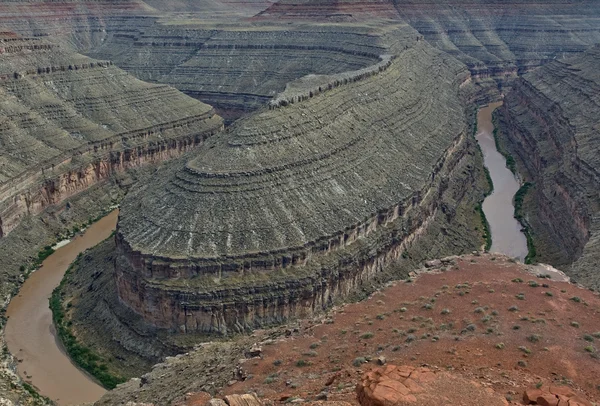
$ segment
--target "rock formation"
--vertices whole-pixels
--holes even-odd
[[[93,60],[41,39],[20,37],[13,34],[4,34],[0,39],[0,92],[3,102],[1,109],[3,119],[0,125],[0,237],[4,236],[17,226],[24,216],[37,214],[50,205],[58,203],[120,171],[150,162],[157,162],[180,154],[199,144],[209,136],[222,129],[222,120],[210,107],[184,95],[166,85],[152,85],[139,81],[108,62]]]
[[[593,406],[591,402],[579,396],[571,389],[565,386],[540,386],[542,387],[528,388],[523,395],[523,400],[526,405],[536,405],[559,406]]]
[[[509,405],[505,398],[491,390],[487,390],[477,382],[464,380],[448,373],[436,373],[425,367],[417,368],[409,366],[401,366],[389,365],[381,368],[376,368],[365,374],[362,379],[357,385],[356,390],[358,399],[361,406],[387,406],[460,404],[465,406],[476,405],[502,406]]]
[[[220,114],[231,121],[268,103],[271,98],[284,89],[287,83],[309,74],[334,74],[363,68],[378,63],[380,55],[388,53],[387,45],[381,43],[380,28],[340,26],[290,27],[279,24],[256,26],[243,23],[244,30],[237,26],[185,26],[161,25],[141,26],[132,32],[131,28],[115,29],[102,45],[89,51],[89,55],[101,59],[108,59],[142,80],[168,84],[217,108]]]
[[[593,1],[563,2],[536,0],[513,2],[508,5],[505,1],[471,0],[384,0],[366,1],[356,0],[334,1],[313,1],[282,0],[275,3],[257,15],[255,19],[273,21],[282,19],[334,21],[344,20],[351,21],[379,18],[393,19],[409,23],[427,41],[447,53],[454,56],[468,66],[475,80],[485,85],[489,92],[494,90],[490,78],[502,84],[550,60],[582,52],[588,47],[600,41],[600,3]]]
[[[539,260],[565,269],[575,279],[591,287],[600,288],[600,284],[596,269],[600,261],[598,212],[600,206],[600,143],[600,122],[597,114],[600,109],[600,78],[597,67],[600,63],[600,47],[595,47],[580,56],[550,63],[520,78],[506,96],[504,106],[499,110],[497,118],[500,125],[502,142],[517,161],[520,172],[524,174],[525,180],[533,184],[526,197],[523,207],[525,220],[531,227]]]
[[[105,395],[98,405],[125,404],[129,401],[186,405],[185,401],[204,398],[198,392],[207,391],[220,398],[231,394],[258,393],[265,404],[301,403],[311,405],[315,399],[360,404],[391,404],[405,396],[416,402],[406,405],[502,405],[506,399],[511,405],[523,405],[523,392],[531,393],[531,398],[551,393],[598,402],[600,393],[597,387],[600,334],[600,295],[564,281],[538,277],[538,268],[514,262],[508,257],[489,254],[443,257],[439,267],[414,269],[411,282],[397,281],[381,289],[362,301],[334,307],[326,314],[277,328],[256,331],[250,336],[241,336],[239,341],[218,340],[200,345],[182,355],[169,358],[138,379],[133,379]],[[252,351],[253,346],[262,348],[259,355]],[[387,364],[378,367],[384,357]]]
[[[123,204],[117,234],[116,277],[120,300],[153,325],[173,331],[234,333],[315,313],[382,272],[385,267],[394,263],[433,223],[453,221],[460,209],[440,197],[474,182],[471,140],[459,88],[469,77],[468,71],[422,41],[417,43],[397,56],[391,66],[377,75],[343,85],[297,104],[258,113],[208,142],[184,165],[175,165],[157,174],[154,183],[138,187]],[[475,247],[468,239],[459,244],[463,250]],[[470,193],[468,199],[478,199],[480,195]]]

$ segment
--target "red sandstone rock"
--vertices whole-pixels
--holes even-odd
[[[570,388],[566,386],[543,386],[539,388],[529,388],[524,392],[523,397],[524,403],[530,405],[553,406],[593,406],[589,401],[579,396]]]
[[[406,366],[397,367],[391,364],[381,368],[374,369],[364,375],[361,382],[357,385],[357,395],[361,406],[393,406],[409,405],[415,403],[437,405],[447,404],[478,405],[507,405],[505,399],[488,388],[484,388],[477,383],[465,380],[447,373],[441,373],[437,374],[426,368],[418,368]]]

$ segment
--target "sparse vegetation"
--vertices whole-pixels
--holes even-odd
[[[522,344],[519,348],[519,351],[524,352],[526,354],[531,354],[531,350],[523,345]]]
[[[304,367],[309,365],[311,364],[307,361],[303,359],[301,359],[297,361],[296,364],[297,367]]]
[[[352,365],[356,367],[360,367],[362,364],[367,363],[367,362],[366,358],[362,357],[357,357],[352,361]]]
[[[370,339],[374,337],[374,334],[371,332],[366,332],[360,335],[361,340],[362,339]]]
[[[59,337],[71,359],[80,367],[92,375],[105,387],[109,389],[114,389],[117,385],[126,381],[124,378],[110,373],[108,368],[107,361],[87,347],[79,343],[71,331],[70,324],[66,319],[62,301],[61,291],[72,269],[71,267],[66,271],[65,276],[58,287],[53,292],[50,299],[50,308],[52,312],[54,324]]]
[[[517,192],[514,197],[514,216],[521,224],[527,241],[528,253],[525,259],[525,264],[530,264],[534,263],[537,254],[529,224],[528,223],[523,214],[523,203],[526,195],[530,189],[535,185],[526,181]]]

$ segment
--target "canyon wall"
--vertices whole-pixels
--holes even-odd
[[[171,85],[189,95],[212,105],[228,122],[267,104],[270,99],[285,88],[287,83],[309,74],[335,74],[363,68],[378,63],[380,55],[387,53],[387,46],[381,43],[379,29],[363,27],[334,26],[287,27],[279,23],[255,26],[244,22],[234,26],[221,25],[216,27],[189,23],[191,25],[159,24],[134,30],[128,27],[112,32],[102,46],[89,51],[89,55],[95,58],[113,60],[115,64],[143,80]]]
[[[498,85],[503,86],[518,76],[553,59],[575,54],[600,41],[600,3],[589,0],[567,2],[548,0],[529,0],[508,4],[504,1],[464,0],[380,0],[308,1],[286,0],[270,3],[256,0],[234,3],[224,0],[158,2],[124,1],[40,1],[34,2],[10,1],[0,5],[0,16],[5,15],[4,24],[13,31],[27,35],[46,36],[56,42],[63,42],[96,59],[113,61],[116,65],[143,80],[170,85],[193,97],[210,104],[229,122],[258,109],[283,90],[287,83],[310,74],[329,75],[363,68],[377,63],[380,55],[391,53],[389,48],[404,42],[407,24],[414,28],[412,35],[423,39],[466,64],[480,87],[481,99],[499,98]],[[394,28],[399,36],[389,35]]]
[[[228,132],[210,139],[185,165],[178,164],[158,173],[154,183],[137,187],[123,203],[116,238],[116,282],[120,300],[151,325],[176,332],[229,334],[305,316],[329,306],[335,298],[344,297],[395,263],[440,217],[451,223],[459,209],[440,198],[446,193],[460,195],[459,203],[471,202],[470,211],[483,194],[477,193],[472,144],[459,89],[471,77],[464,67],[423,42],[417,41],[398,55],[386,70],[286,107],[264,111],[234,125]],[[481,233],[471,229],[458,250],[473,250],[481,240]]]
[[[526,221],[531,226],[537,253],[537,259],[569,270],[574,279],[590,287],[600,288],[600,279],[596,271],[600,254],[598,248],[598,215],[600,208],[600,123],[598,115],[600,108],[600,76],[597,69],[600,64],[600,47],[593,47],[580,56],[550,63],[520,78],[506,96],[504,105],[497,113],[502,143],[516,159],[520,171],[533,186],[526,196],[523,207]]]
[[[135,79],[109,62],[97,61],[71,52],[58,45],[36,38],[25,38],[6,33],[0,40],[0,80],[0,92],[4,102],[0,108],[4,117],[0,127],[0,236],[4,236],[17,226],[24,216],[38,214],[48,206],[61,202],[118,172],[150,162],[156,162],[176,156],[196,146],[209,136],[222,129],[222,120],[210,107],[184,95],[166,85],[151,85]]]
[[[577,1],[529,0],[516,2],[480,0],[377,0],[313,1],[281,0],[255,16],[256,21],[294,20],[327,21],[345,20],[359,22],[371,19],[391,19],[408,23],[431,44],[460,60],[468,66],[474,79],[484,83],[493,79],[501,85],[530,70],[555,58],[559,58],[582,52],[588,47],[600,41],[600,4],[595,1]]]

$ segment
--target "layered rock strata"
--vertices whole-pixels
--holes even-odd
[[[600,250],[598,246],[598,214],[600,210],[600,123],[598,114],[600,110],[600,76],[597,68],[600,63],[600,47],[595,47],[579,57],[553,62],[524,76],[516,82],[511,92],[507,94],[504,105],[498,112],[497,116],[504,145],[517,160],[520,171],[533,186],[526,197],[524,205],[525,220],[532,227],[538,259],[570,270],[570,274],[577,280],[591,287],[600,288],[600,279],[595,271],[600,259]]]
[[[405,0],[375,1],[348,0],[344,1],[312,1],[280,0],[255,17],[259,20],[270,20],[287,19],[321,21],[334,21],[341,18],[358,21],[376,18],[390,18],[408,23],[433,45],[459,59],[469,67],[474,79],[484,83],[492,79],[502,84],[556,57],[563,57],[582,52],[588,47],[600,41],[600,4],[594,1],[562,2],[550,0],[531,0],[508,3],[503,1],[467,0],[425,0],[421,1]]]
[[[258,26],[246,24],[214,27],[203,24],[193,24],[186,26],[158,24],[136,30],[114,30],[102,45],[90,51],[89,55],[101,59],[108,59],[142,80],[168,84],[191,96],[215,106],[222,115],[230,121],[267,104],[269,100],[284,89],[287,83],[309,74],[334,74],[361,69],[379,62],[380,55],[388,53],[387,46],[381,43],[379,29],[365,27],[331,26],[287,27],[280,24]]]
[[[139,81],[108,62],[97,61],[68,51],[57,45],[35,38],[26,38],[4,35],[0,40],[0,91],[3,101],[1,108],[3,119],[0,124],[0,237],[10,232],[24,216],[37,214],[50,205],[60,202],[122,170],[175,156],[197,145],[222,128],[222,120],[210,107],[184,95],[166,85],[152,85]]]
[[[228,133],[215,137],[194,154],[195,158],[157,174],[154,184],[138,187],[124,203],[116,237],[117,249],[116,267],[117,287],[121,301],[153,325],[176,332],[236,332],[311,314],[348,294],[395,262],[440,216],[449,223],[460,209],[446,205],[441,195],[452,190],[458,205],[470,199],[454,183],[473,183],[473,156],[459,89],[470,77],[464,67],[423,42],[418,42],[400,54],[388,69],[376,75],[344,85],[302,102],[274,110],[266,110],[234,126]],[[468,237],[463,241],[472,249],[474,240]]]

